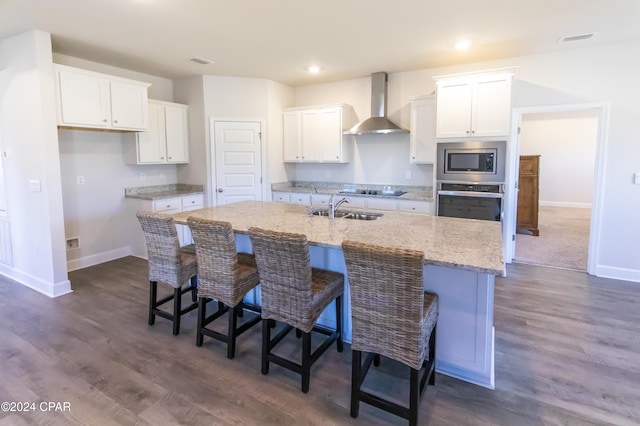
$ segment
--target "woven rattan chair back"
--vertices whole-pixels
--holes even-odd
[[[262,314],[263,319],[272,319],[285,322],[301,329],[309,329],[309,322],[304,316],[309,310],[311,303],[312,270],[307,239],[305,235],[272,231],[251,227],[249,232],[258,267],[260,273],[262,303],[263,307]]]
[[[175,288],[179,288],[191,276],[183,277],[181,265],[180,245],[174,220],[171,216],[158,213],[143,211],[138,211],[137,217],[141,225],[144,235],[148,254],[149,268],[149,280],[158,282],[168,284]]]
[[[193,217],[189,217],[188,222],[195,244],[198,261],[198,296],[207,297],[220,300],[231,306],[236,306],[245,294],[234,295],[234,288],[237,281],[238,261],[235,239],[232,226],[229,222],[213,221]]]
[[[412,250],[387,248],[350,241],[345,241],[342,246],[346,263],[350,288],[352,316],[352,349],[380,354],[396,360],[419,370],[427,354],[426,339],[421,334],[421,321],[423,317],[424,301],[423,276],[424,256],[422,252]]]

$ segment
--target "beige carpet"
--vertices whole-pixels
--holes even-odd
[[[549,266],[586,271],[587,267],[587,260],[591,209],[543,206],[539,207],[539,224],[540,236],[535,236],[516,234],[515,262]]]

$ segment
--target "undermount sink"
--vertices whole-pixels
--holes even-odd
[[[343,190],[337,194],[344,195],[363,195],[384,196],[400,196],[406,194],[406,191],[392,190]]]
[[[361,220],[373,220],[377,219],[384,214],[379,213],[365,212],[358,212],[354,211],[352,212],[340,210],[335,211],[335,218],[339,218]],[[318,216],[329,216],[329,211],[326,209],[313,210],[312,214]]]

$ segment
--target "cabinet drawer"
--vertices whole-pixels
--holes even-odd
[[[366,202],[366,207],[370,209],[381,210],[387,210],[396,211],[396,205],[395,200],[391,199],[381,198],[368,198]]]
[[[306,193],[291,193],[290,196],[290,202],[296,204],[303,204],[308,205],[310,201],[310,194]]]
[[[273,192],[272,195],[272,200],[276,202],[290,202],[290,193],[284,192]]]
[[[202,208],[204,199],[203,194],[195,194],[191,195],[182,197],[182,211],[187,211]]]
[[[179,197],[175,198],[169,198],[157,200],[153,200],[153,211],[163,213],[170,214],[177,213],[181,212],[182,208],[182,199]]]
[[[314,206],[328,206],[329,202],[331,196],[326,194],[312,194],[312,202]]]
[[[432,203],[425,201],[401,200],[397,200],[398,211],[405,212],[417,213],[428,214],[432,214]]]

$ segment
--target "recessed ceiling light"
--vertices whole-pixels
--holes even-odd
[[[469,40],[458,40],[460,41],[456,42],[455,47],[457,50],[465,50],[469,48],[471,43]]]
[[[199,57],[193,57],[189,59],[191,61],[200,64],[205,65],[209,64],[214,63],[213,61]]]
[[[308,67],[308,71],[311,73],[318,73],[320,71],[320,67],[316,65],[313,65]]]
[[[591,38],[595,36],[595,33],[584,33],[586,34],[581,34],[561,37],[558,41],[560,43],[569,42],[573,41],[586,40]]]

